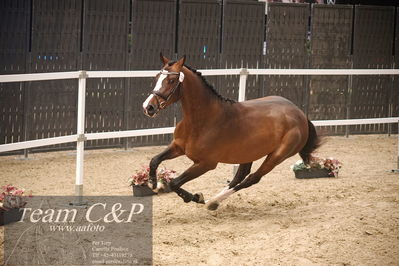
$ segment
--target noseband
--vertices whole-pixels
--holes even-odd
[[[171,91],[168,96],[165,96],[163,95],[158,91],[153,90],[152,93],[154,95],[160,109],[164,109],[166,105],[169,100],[174,94],[179,86],[183,81],[184,80],[184,76],[183,72],[170,72],[163,70],[159,73],[162,75],[179,75],[179,78],[177,83]],[[162,101],[159,100],[161,99]]]

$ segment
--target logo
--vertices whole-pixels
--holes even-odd
[[[83,200],[88,202],[87,206],[81,207],[68,204],[74,201],[74,197],[62,197],[36,196],[29,199],[27,205],[19,210],[20,216],[12,223],[5,225],[5,265],[97,265],[101,264],[114,265],[152,265],[152,198],[138,198],[130,196],[112,197],[87,197]]]

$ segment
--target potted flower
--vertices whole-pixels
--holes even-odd
[[[311,157],[309,164],[306,164],[301,160],[298,161],[293,165],[291,167],[295,174],[295,178],[309,178],[330,177],[338,177],[338,173],[341,167],[342,167],[342,163],[337,160],[338,159],[330,158],[325,159],[317,157]]]
[[[129,179],[129,185],[133,187],[133,195],[138,197],[149,196],[156,194],[148,185],[149,179],[149,171],[150,171],[149,167],[144,167],[139,170],[133,175]],[[171,191],[168,183],[177,176],[175,170],[170,170],[163,168],[158,171],[157,178],[157,192],[162,192],[166,193]]]
[[[158,182],[157,187],[159,187],[162,192],[166,193],[171,192],[171,188],[169,186],[170,181],[172,181],[177,176],[176,171],[172,170],[169,170],[165,168],[162,168],[159,172],[157,176]]]
[[[3,225],[18,221],[21,219],[23,212],[21,209],[25,206],[27,202],[26,200],[25,189],[19,189],[16,187],[11,185],[1,186],[0,195],[0,225]]]

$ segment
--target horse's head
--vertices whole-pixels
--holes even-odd
[[[179,100],[180,98],[179,88],[184,79],[184,75],[182,71],[183,66],[185,61],[185,56],[176,62],[171,61],[165,57],[161,53],[160,57],[163,64],[161,71],[157,74],[156,79],[156,84],[153,90],[143,104],[143,110],[146,115],[150,117],[154,117],[162,109],[164,109],[171,104]]]

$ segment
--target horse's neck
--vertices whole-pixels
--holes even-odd
[[[186,122],[191,123],[193,127],[198,126],[202,126],[213,117],[223,111],[223,107],[221,101],[216,98],[212,93],[200,79],[195,73],[190,72],[190,74],[186,75],[187,79],[183,86],[183,91],[181,100],[183,112],[183,118]]]

